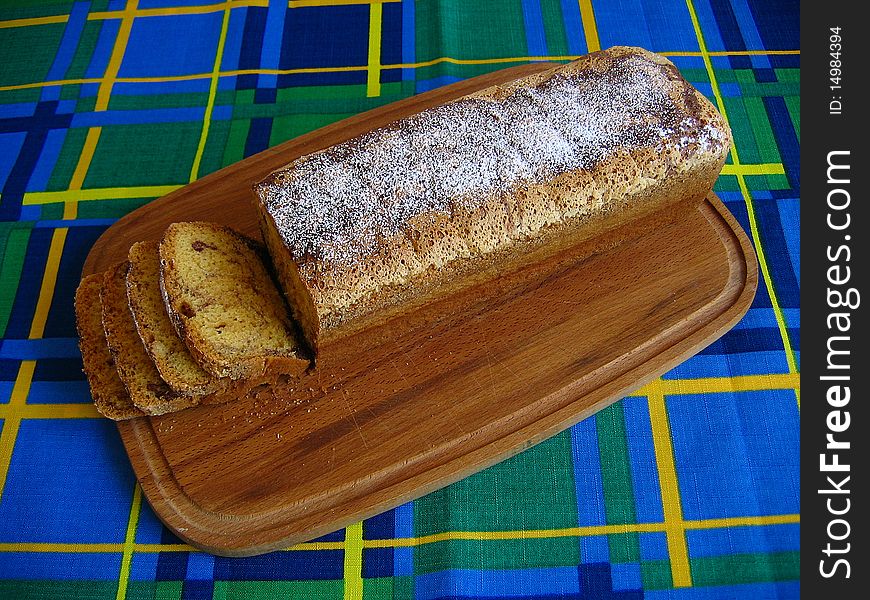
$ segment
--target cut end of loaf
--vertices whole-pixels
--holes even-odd
[[[262,251],[256,243],[225,227],[211,223],[174,223],[168,227],[160,244],[161,283],[164,300],[171,318],[194,358],[205,370],[215,376],[235,379],[261,376],[270,369],[297,376],[309,366],[304,347],[298,337],[284,301],[262,259]]]

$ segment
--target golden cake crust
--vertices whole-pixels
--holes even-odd
[[[253,186],[262,230],[285,293],[310,344],[316,349],[324,340],[380,322],[433,294],[446,293],[464,279],[493,267],[508,268],[533,252],[573,244],[612,226],[670,206],[678,210],[701,201],[711,189],[732,143],[729,127],[708,100],[690,85],[667,59],[638,48],[614,47],[505,85],[491,87],[294,161]]]

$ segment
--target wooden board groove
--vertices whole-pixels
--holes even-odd
[[[256,554],[322,535],[453,482],[552,436],[675,366],[727,331],[749,308],[757,283],[757,263],[748,238],[722,204],[712,193],[705,202],[677,214],[655,215],[611,233],[610,243],[594,240],[495,279],[322,349],[323,359],[312,374],[230,404],[119,423],[119,430],[145,496],[159,517],[185,541],[216,554],[238,556]],[[548,67],[538,64],[499,71],[383,107],[293,140],[197,181],[128,215],[110,228],[95,245],[86,262],[85,274],[105,270],[137,240],[158,238],[168,222],[198,219],[217,220],[256,236],[256,219],[250,200],[250,184],[289,160],[455,97]]]

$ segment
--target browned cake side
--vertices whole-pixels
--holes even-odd
[[[228,228],[212,223],[174,223],[167,228],[159,248],[161,264],[161,287],[167,311],[179,335],[202,368],[214,376],[236,379],[253,379],[280,374],[299,375],[310,366],[304,347],[297,336],[296,329],[283,298],[272,279],[254,242]]]
[[[178,335],[167,313],[160,287],[160,263],[158,243],[153,241],[134,243],[129,252],[130,267],[126,276],[127,295],[137,330],[147,352],[163,380],[177,393],[187,396],[212,394],[228,387],[233,381],[215,377],[203,369],[192,357],[187,347]]]
[[[669,60],[638,48],[615,47],[502,86],[488,88],[299,159],[270,175],[254,187],[264,237],[297,320],[314,350],[324,341],[382,321],[435,294],[445,293],[486,271],[510,269],[528,262],[536,253],[556,251],[653,212],[681,211],[700,202],[711,189],[731,145],[730,129],[709,101],[682,78]]]
[[[199,403],[199,397],[177,395],[163,380],[147,353],[138,333],[129,307],[126,290],[126,274],[130,263],[125,262],[105,273],[100,295],[102,306],[102,320],[109,348],[114,359],[118,374],[135,406],[148,415],[158,415],[181,410]]]
[[[145,414],[133,404],[115,368],[114,361],[107,345],[106,338],[102,323],[102,314],[100,300],[100,290],[103,280],[102,273],[84,277],[76,291],[75,302],[76,323],[79,337],[79,343],[85,374],[88,380],[95,406],[102,415],[113,420],[124,420]]]

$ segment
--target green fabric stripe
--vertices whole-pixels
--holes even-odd
[[[82,151],[87,132],[87,128],[77,128],[67,130],[62,147],[55,165],[47,184],[47,191],[56,191],[68,189],[70,180],[74,171]]]
[[[436,491],[416,501],[414,506],[415,534],[421,536],[447,530],[460,531],[497,531],[531,529],[557,529],[577,526],[576,496],[573,478],[564,475],[572,472],[570,434],[566,431],[526,451],[468,478]],[[482,499],[480,505],[461,513],[444,511],[456,503],[463,504],[474,498]]]
[[[800,68],[775,68],[774,71],[778,81],[783,82],[795,83],[799,84],[800,78]]]
[[[81,89],[81,84],[69,84],[61,86],[60,91],[60,98],[63,100],[78,100]]]
[[[394,594],[393,593],[393,598],[397,599],[412,598],[414,597],[415,583],[414,576],[398,576],[392,578]]]
[[[800,560],[798,550],[789,552],[769,553],[738,554],[712,557],[694,558],[690,559],[693,582],[695,586],[708,586],[769,581],[780,581],[798,579],[800,575]]]
[[[13,85],[44,81],[53,61],[66,24],[44,24],[36,26],[8,28],[0,30],[0,65],[3,65],[2,85]],[[26,48],[27,52],[22,52],[21,48]]]
[[[83,113],[90,112],[94,111],[96,104],[96,96],[89,96],[91,97],[78,98],[76,103],[75,112],[78,113]],[[75,131],[75,129],[71,129],[71,131]]]
[[[72,9],[73,2],[65,2],[57,0],[50,2],[3,2],[0,8],[0,20],[9,20],[50,16],[69,14]]]
[[[154,185],[157,181],[161,184],[186,184],[189,180],[191,167],[203,124],[199,122],[155,123],[104,127],[84,182],[83,188],[125,187]],[[135,162],[129,159],[135,155]]]
[[[739,192],[740,188],[738,182],[737,177],[733,175],[720,175],[714,185],[714,191],[719,192],[729,191],[730,192]]]
[[[0,104],[10,104],[30,102],[35,102],[39,100],[41,92],[41,90],[37,88],[31,88],[29,89],[8,90],[0,91]]]
[[[64,211],[64,203],[52,203],[50,204],[42,205],[40,208],[40,219],[45,220],[61,219]]]
[[[481,59],[498,57],[525,56],[527,51],[522,4],[519,0],[478,0],[471,2],[464,0],[441,0],[437,2],[418,2],[415,7],[416,37],[416,53],[418,62],[442,56]]]
[[[207,138],[199,170],[198,179],[225,166],[223,162],[223,154],[226,146],[230,128],[230,121],[211,121]]]
[[[765,163],[777,163],[782,161],[774,134],[770,124],[766,108],[761,98],[745,98],[744,102],[747,109],[747,113],[754,136],[759,152],[760,162]]]
[[[760,157],[750,119],[743,98],[724,97],[723,100],[736,145],[738,149],[741,163],[748,164],[761,162]]]
[[[223,164],[228,165],[232,164],[244,158],[244,150],[246,140],[250,126],[250,120],[235,119],[231,121],[223,156]]]
[[[306,114],[282,116],[274,118],[270,140],[270,145],[276,145],[294,138],[347,117],[352,116],[353,113],[345,114]]]
[[[367,600],[392,600],[393,598],[412,597],[412,595],[402,596],[396,594],[393,578],[382,577],[384,578],[376,578],[364,579],[363,584],[363,597]]]
[[[794,95],[792,96],[788,96],[784,98],[789,114],[791,122],[795,131],[797,138],[800,139],[800,95]]]
[[[740,86],[741,95],[745,97],[778,96],[784,96],[799,94],[799,82],[795,80],[791,80],[774,82],[757,82],[753,70],[733,70],[734,78]],[[789,70],[779,70],[777,74]],[[785,79],[789,79],[787,75]]]
[[[184,107],[205,107],[208,101],[209,94],[205,92],[186,92],[188,93],[142,95],[125,95],[113,94],[110,103],[110,110],[137,110]],[[216,100],[215,105],[223,105],[232,103],[234,96],[234,91],[223,91],[216,94]]]
[[[65,74],[65,79],[80,79],[84,78],[98,40],[102,25],[102,21],[86,21],[78,44],[69,67]]]
[[[607,524],[636,523],[636,513],[629,454],[627,446],[623,404],[619,401],[598,413],[596,417],[606,517]],[[625,533],[608,535],[611,562],[636,562],[640,560],[639,538],[637,533]]]
[[[671,564],[669,560],[655,560],[653,561],[644,561],[640,563],[642,585],[645,590],[668,589],[673,588],[673,583],[671,569]]]
[[[179,581],[167,581],[149,582],[131,581],[128,583],[126,600],[179,600],[182,596],[182,589],[183,583]]]
[[[314,599],[339,598],[343,597],[344,580],[316,580],[314,581],[216,581],[213,596],[214,600],[261,600],[277,598],[310,598]]]
[[[349,115],[373,109],[396,100],[399,95],[391,96],[386,93],[379,97],[371,98],[296,100],[271,104],[236,104],[233,109],[233,119],[270,118],[300,114],[326,114]],[[399,91],[399,86],[393,86],[395,92]]]
[[[31,228],[15,223],[10,227],[5,224],[0,230],[0,245],[3,249],[2,260],[0,264],[0,338],[5,334],[6,329],[17,292],[31,230]]]
[[[519,62],[501,63],[469,64],[439,63],[431,66],[420,67],[416,69],[416,79],[420,81],[445,76],[450,76],[465,79],[492,72],[502,69],[527,63],[527,61],[517,61]],[[519,54],[515,56],[524,56],[524,54]]]
[[[540,0],[544,27],[549,56],[563,56],[568,54],[568,47],[563,18],[561,4],[560,0]]]
[[[778,173],[773,175],[746,175],[745,179],[748,189],[752,191],[777,190],[789,189],[790,185],[786,176]]]
[[[704,67],[692,68],[680,67],[679,70],[682,76],[688,81],[695,83],[710,83],[709,73]],[[719,78],[719,72],[716,72],[717,81],[721,81]]]
[[[571,566],[580,563],[578,538],[572,537],[516,539],[495,541],[483,540],[450,540],[421,545],[414,549],[414,571],[418,574],[439,571],[447,568],[481,570],[528,568],[529,564],[538,567]],[[450,503],[447,507],[457,505]],[[504,497],[498,494],[499,500]]]
[[[6,598],[18,600],[43,600],[65,598],[74,598],[82,600],[90,600],[115,599],[118,585],[116,581],[48,580],[0,580],[0,598]]]
[[[134,210],[150,202],[154,198],[138,198],[128,199],[115,199],[83,202],[78,204],[78,218],[82,219],[97,218],[112,218],[117,219],[122,217]]]
[[[307,86],[284,88],[277,90],[276,97],[276,102],[287,102],[295,100],[325,100],[329,99],[344,100],[348,100],[354,98],[365,98],[367,94],[367,85],[341,85],[339,86]],[[382,84],[382,93],[397,84],[392,83],[387,84]]]

